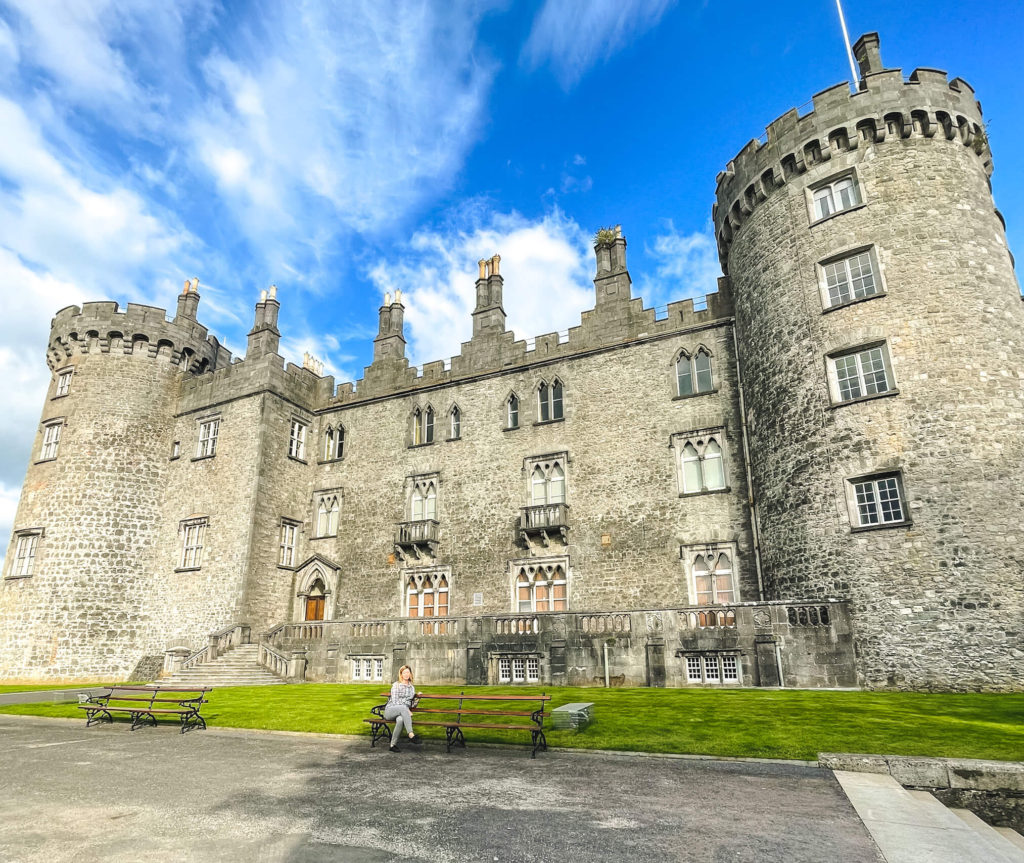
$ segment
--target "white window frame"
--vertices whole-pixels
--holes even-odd
[[[526,682],[531,683],[539,682],[540,678],[540,662],[539,657],[529,655],[526,659]]]
[[[673,434],[670,439],[670,447],[675,453],[677,480],[680,495],[690,495],[729,490],[729,474],[727,460],[727,440],[724,428],[720,427]],[[718,462],[717,476],[713,468],[714,462]]]
[[[740,685],[742,681],[742,663],[737,653],[715,651],[704,653],[687,653],[683,655],[685,683],[692,685],[704,685],[719,686]],[[726,677],[726,665],[735,672],[735,676]]]
[[[181,445],[180,441],[176,440],[172,442],[172,449],[170,459],[173,460],[180,458],[181,452]]]
[[[197,448],[197,458],[215,457],[219,430],[220,418],[211,418],[199,421],[199,436]]]
[[[409,486],[408,505],[409,521],[419,521],[438,520],[439,475],[435,473],[409,477]]]
[[[885,290],[877,253],[872,245],[848,251],[839,256],[834,256],[820,262],[817,266],[822,303],[825,310],[841,307],[860,300],[883,295]],[[865,281],[870,278],[870,290],[865,287]],[[842,292],[844,288],[848,296],[843,296]]]
[[[71,367],[70,368],[62,369],[56,372],[56,381],[55,398],[64,397],[69,394],[71,383],[75,368]]]
[[[527,478],[527,498],[530,506],[564,504],[568,503],[568,456],[565,451],[541,456],[529,457],[523,461]]]
[[[339,422],[337,426],[329,425],[325,431],[324,438],[324,460],[329,461],[342,460],[344,456],[346,441],[346,434],[344,425]]]
[[[309,425],[306,421],[296,418],[291,418],[290,429],[288,455],[292,458],[300,460],[305,460],[306,441]]]
[[[423,408],[417,407],[412,413],[412,446],[426,445],[434,443],[435,425],[435,412],[430,404]]]
[[[678,354],[674,365],[675,381],[674,386],[676,398],[683,398],[715,392],[715,379],[713,365],[713,355],[703,344],[692,355],[682,349]],[[684,380],[688,382],[688,389],[684,384]]]
[[[349,656],[351,663],[351,681],[356,682],[363,682],[370,683],[383,681],[383,668],[384,662],[383,657],[371,655]]]
[[[323,538],[337,536],[339,528],[340,512],[343,494],[341,489],[327,489],[314,492],[314,501],[313,512],[315,528],[315,538]]]
[[[512,561],[510,565],[511,607],[513,613],[520,614],[551,613],[564,613],[570,610],[570,573],[568,556],[554,558],[535,558],[527,560]],[[526,589],[526,596],[521,596],[520,588]],[[525,575],[526,581],[521,581],[521,575]],[[544,591],[538,591],[537,587],[542,587]]]
[[[42,529],[33,528],[14,531],[14,546],[10,553],[10,564],[8,569],[7,578],[13,578],[29,577],[36,574],[36,563],[39,553],[40,540],[43,534]]]
[[[511,656],[500,656],[498,659],[498,679],[499,683],[506,683],[511,682]]]
[[[299,523],[288,519],[282,519],[280,526],[279,559],[279,566],[294,567],[296,555],[296,549]]]
[[[862,191],[855,173],[851,171],[840,176],[833,177],[808,189],[811,222],[815,223],[852,209],[863,203]]]
[[[838,405],[897,392],[888,345],[883,341],[834,352],[827,356],[828,378],[834,404]],[[856,393],[849,385],[850,380],[856,383]],[[878,372],[881,372],[883,389],[879,385]]]
[[[515,392],[511,392],[506,399],[505,405],[506,409],[506,423],[505,428],[510,430],[519,428],[520,424],[520,412],[521,406],[519,398]]]
[[[180,524],[180,531],[182,535],[182,548],[179,569],[184,570],[200,569],[202,565],[202,555],[204,548],[205,532],[209,522],[208,517],[199,517],[183,520]]]
[[[57,458],[63,428],[65,421],[62,417],[61,419],[46,422],[43,427],[43,437],[41,447],[40,460],[51,460]]]
[[[847,491],[852,524],[853,528],[868,529],[910,524],[909,509],[901,472],[892,471],[851,478],[847,482]],[[899,517],[894,519],[891,504],[894,500],[898,507]],[[870,520],[870,514],[874,514],[875,520]]]

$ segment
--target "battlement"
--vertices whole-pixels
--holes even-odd
[[[992,169],[991,154],[983,127],[981,108],[970,85],[958,77],[950,81],[942,70],[918,68],[905,80],[900,68],[866,72],[856,93],[844,82],[814,95],[812,111],[802,114],[795,108],[770,123],[763,138],[750,141],[717,177],[716,203],[712,212],[723,271],[728,273],[727,258],[732,239],[755,209],[786,184],[836,156],[862,147],[911,138],[943,140],[972,149],[989,175]]]
[[[100,353],[144,354],[152,358],[162,358],[193,373],[200,373],[231,364],[231,353],[194,318],[182,315],[170,319],[165,309],[130,302],[123,311],[114,301],[100,301],[62,308],[52,319],[46,360],[51,369],[60,368],[76,352],[83,354]]]

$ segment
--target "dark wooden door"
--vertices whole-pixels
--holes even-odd
[[[308,621],[320,621],[324,619],[324,608],[325,598],[322,596],[309,596],[306,600],[305,619]]]

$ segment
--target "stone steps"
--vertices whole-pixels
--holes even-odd
[[[204,685],[218,687],[243,686],[283,685],[288,682],[258,664],[258,645],[249,644],[236,646],[212,661],[182,670],[171,676],[158,682],[163,685],[199,686]]]
[[[889,775],[873,773],[858,773],[836,770],[835,776],[877,845],[886,863],[1024,863],[1024,850],[1002,829],[993,828],[969,811],[948,808],[927,791],[908,791]]]

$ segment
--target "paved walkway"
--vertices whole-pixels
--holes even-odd
[[[531,761],[528,750],[472,747],[447,754],[437,740],[395,756],[360,739],[285,735],[225,730],[180,734],[170,725],[130,732],[125,724],[85,728],[85,723],[0,716],[0,861],[136,862],[142,860],[383,863],[510,863],[712,861],[776,861],[788,863],[878,863],[873,842],[830,771],[794,765],[547,752]]]

